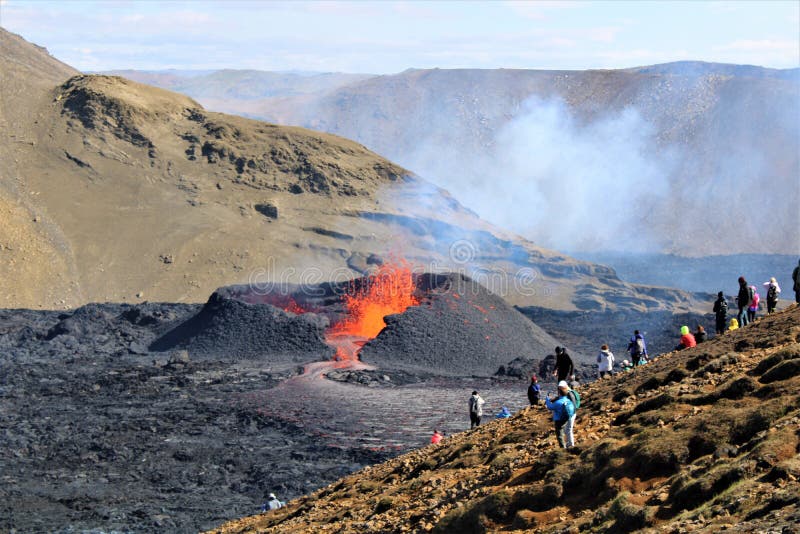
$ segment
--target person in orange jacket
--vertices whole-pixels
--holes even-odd
[[[681,350],[687,348],[695,347],[697,345],[696,341],[694,337],[691,333],[688,326],[682,326],[680,330],[681,334],[680,342],[675,350]]]

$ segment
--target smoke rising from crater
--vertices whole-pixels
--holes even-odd
[[[519,114],[500,128],[489,147],[465,156],[463,147],[422,142],[420,149],[405,158],[403,163],[452,192],[460,201],[486,219],[527,236],[541,245],[560,250],[657,249],[664,245],[652,228],[652,218],[662,210],[658,207],[669,194],[669,176],[674,167],[674,150],[655,151],[655,132],[633,108],[587,121],[577,118],[563,101],[531,98],[524,103]]]

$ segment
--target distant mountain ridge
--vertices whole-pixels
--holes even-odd
[[[304,126],[353,138],[453,192],[456,198],[483,217],[558,249],[595,250],[619,248],[622,241],[632,250],[695,256],[741,253],[800,254],[800,123],[800,69],[771,69],[754,66],[687,61],[617,70],[551,71],[508,69],[412,69],[393,75],[370,77],[320,92],[300,95],[281,93],[248,100],[218,96],[200,101],[212,108],[281,123]],[[605,202],[603,217],[609,224],[598,224],[599,195]],[[628,207],[638,195],[644,204],[635,210]],[[587,185],[586,196],[567,194]],[[235,77],[227,81],[238,88]]]

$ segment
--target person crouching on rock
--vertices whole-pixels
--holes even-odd
[[[510,418],[512,415],[508,408],[506,406],[502,406],[501,410],[495,416],[496,419],[501,419]]]
[[[705,331],[704,327],[702,325],[698,325],[697,328],[696,332],[694,333],[694,337],[697,344],[704,343],[707,339],[707,334]]]
[[[480,396],[477,391],[473,391],[471,396],[469,400],[469,407],[470,413],[471,427],[469,428],[474,428],[480,425],[482,414],[483,416],[483,404],[486,402]]]
[[[565,427],[571,418],[575,413],[575,406],[568,396],[569,387],[565,381],[561,381],[558,385],[558,390],[559,396],[552,402],[549,395],[545,396],[545,404],[547,408],[553,412],[553,419],[556,436],[560,447],[566,448],[565,439]]]
[[[737,319],[735,318],[731,318],[730,323],[728,330],[731,331],[739,329],[739,324]]]
[[[262,505],[262,512],[266,511],[275,510],[280,508],[284,506],[284,503],[278,500],[274,493],[269,493],[267,502]]]
[[[540,386],[537,377],[533,375],[530,383],[527,390],[527,395],[531,406],[538,405],[540,400]]]
[[[681,334],[680,343],[676,346],[674,350],[682,350],[686,348],[694,347],[697,345],[696,341],[694,337],[689,330],[688,326],[682,326],[680,330]]]
[[[430,441],[432,445],[433,444],[439,444],[443,436],[438,430],[439,429],[435,429]]]

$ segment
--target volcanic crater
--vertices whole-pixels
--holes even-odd
[[[251,285],[227,286],[216,291],[199,314],[162,336],[151,345],[152,350],[186,349],[193,355],[226,355],[235,359],[260,355],[273,361],[302,362],[315,355],[320,361],[332,357],[339,361],[359,361],[382,369],[448,376],[492,375],[502,366],[519,357],[548,354],[559,342],[502,299],[471,279],[459,273],[415,273],[412,268],[401,262],[382,264],[373,274],[344,282],[303,286],[289,285],[265,291]]]

